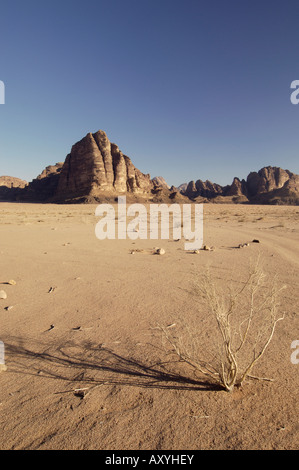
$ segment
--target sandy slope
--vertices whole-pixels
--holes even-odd
[[[204,243],[215,246],[215,251],[191,254],[184,251],[184,241],[127,240],[99,241],[95,236],[95,206],[70,206],[11,204],[1,203],[0,288],[7,292],[8,298],[0,301],[0,339],[5,343],[7,371],[0,373],[0,403],[1,449],[293,449],[298,447],[298,366],[291,363],[291,342],[299,337],[298,307],[299,241],[298,232],[299,209],[295,207],[214,205],[204,205]],[[256,375],[274,378],[274,382],[250,381],[231,394],[219,389],[194,373],[191,367],[177,360],[155,327],[159,323],[165,326],[176,324],[169,330],[187,345],[196,346],[205,358],[209,358],[217,340],[214,318],[194,294],[193,285],[197,275],[209,265],[215,279],[221,286],[236,286],[245,279],[249,261],[257,258],[258,254],[262,256],[265,272],[271,276],[277,273],[281,282],[289,286],[282,294],[281,312],[285,312],[285,320],[279,323],[272,343],[255,370]],[[152,250],[156,245],[166,249],[165,256],[152,256]],[[249,242],[257,237],[261,242],[242,249],[235,248],[241,243]],[[83,388],[86,396],[82,399],[74,390]],[[4,284],[11,279],[16,280],[16,285]]]

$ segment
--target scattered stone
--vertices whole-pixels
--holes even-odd
[[[253,239],[252,242],[253,243],[259,243],[261,242],[257,239]]]
[[[16,281],[15,280],[11,280],[7,283],[10,285],[16,285]]]
[[[7,299],[7,295],[5,291],[3,290],[1,290],[0,293],[0,299]]]
[[[48,292],[49,293],[55,292],[53,291],[57,288],[55,287],[51,287]]]
[[[133,255],[137,253],[144,253],[145,251],[144,249],[140,249],[136,248],[137,249],[130,250],[129,253]]]
[[[12,307],[14,306],[8,306],[4,308],[7,312],[8,311],[14,308]]]
[[[201,252],[199,251],[201,250],[197,249],[193,251],[194,254],[198,254]]]
[[[162,248],[156,248],[155,250],[155,254],[159,255],[163,255],[165,254],[165,250]]]
[[[204,245],[202,249],[206,251],[211,251],[211,248],[209,247],[210,246]]]
[[[80,331],[89,330],[93,328],[94,327],[84,327],[86,328],[79,326],[77,327],[72,328],[73,331]]]
[[[87,389],[79,389],[74,391],[74,395],[81,398],[82,400],[86,395],[86,391],[89,389],[85,388]]]

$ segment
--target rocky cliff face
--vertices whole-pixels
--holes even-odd
[[[185,193],[189,198],[196,198],[199,196],[205,198],[212,198],[222,194],[223,189],[220,185],[212,183],[208,180],[204,182],[201,180],[197,180],[196,182],[192,181],[188,184]]]
[[[263,168],[258,172],[252,172],[248,175],[247,180],[247,188],[249,197],[251,197],[264,193],[278,189],[282,188],[286,182],[293,178],[295,175],[289,171],[276,167],[272,167],[268,166]]]
[[[248,175],[247,182],[248,197],[251,202],[263,204],[294,204],[299,205],[299,176],[287,170],[275,167],[267,167],[262,169],[257,173],[251,173]]]
[[[171,201],[175,199],[182,201],[188,199],[174,188],[170,188],[161,177],[151,179],[149,174],[144,174],[134,166],[130,158],[122,153],[117,145],[110,142],[105,132],[101,130],[93,134],[89,133],[72,147],[64,162],[49,166],[18,195],[17,199],[25,201],[61,203],[70,203],[112,201],[119,195],[129,195],[133,200],[142,199]]]
[[[13,201],[17,199],[18,196],[26,186],[28,184],[27,181],[15,177],[5,176],[0,176],[0,200],[9,200]]]
[[[247,197],[248,193],[247,186],[245,180],[240,180],[239,178],[235,177],[232,184],[224,188],[223,193],[224,191],[225,196],[229,196],[238,197],[243,196]]]
[[[56,163],[56,165],[52,165],[48,166],[43,170],[41,174],[36,177],[18,196],[17,200],[22,200],[30,202],[46,202],[52,198],[55,193],[57,189],[60,173],[64,163]]]
[[[281,168],[268,166],[263,168],[257,172],[251,172],[248,176],[246,181],[238,178],[234,178],[233,183],[224,187],[208,181],[204,182],[200,180],[191,182],[185,186],[181,185],[182,189],[182,193],[195,200],[202,198],[216,202],[249,202],[259,204],[299,204],[299,176]]]
[[[150,192],[155,186],[151,180],[149,174],[145,175],[136,168],[128,157],[121,152],[116,144],[111,143],[104,131],[99,131],[95,134],[89,133],[72,147],[71,153],[67,156],[61,171],[57,188],[53,199],[58,201],[65,200],[65,201],[84,197],[89,198],[99,198],[104,194],[119,195],[127,192],[142,195]]]
[[[299,176],[287,170],[270,166],[263,168],[259,171],[250,173],[245,181],[235,177],[231,185],[223,186],[207,181],[198,180],[183,184],[178,188],[168,186],[163,177],[156,177],[151,179],[149,174],[144,174],[135,167],[129,157],[123,154],[116,144],[110,142],[105,132],[101,130],[93,134],[89,133],[72,147],[64,162],[49,166],[36,178],[30,184],[20,179],[6,176],[0,178],[0,200],[67,203],[114,201],[118,195],[126,195],[136,202],[138,199],[155,202],[187,202],[194,201],[198,202],[241,203],[247,202],[259,204],[299,204]]]
[[[7,176],[0,176],[0,187],[15,188],[23,188],[28,184],[27,181],[15,177]]]
[[[170,189],[170,187],[162,176],[157,176],[152,179],[152,181],[157,187],[161,187],[166,189]]]

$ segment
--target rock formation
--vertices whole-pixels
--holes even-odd
[[[101,130],[93,134],[89,133],[72,147],[64,162],[49,166],[19,193],[12,199],[21,201],[34,202],[69,203],[113,201],[120,195],[126,195],[133,200],[137,199],[163,201],[167,202],[177,200],[181,201],[189,200],[175,188],[170,188],[162,177],[151,179],[149,174],[144,174],[134,166],[130,158],[122,153],[116,144],[110,142],[105,132]],[[5,198],[11,200],[10,196]]]
[[[261,194],[273,191],[279,189],[283,188],[287,182],[296,180],[296,175],[287,170],[282,169],[277,167],[272,167],[268,166],[263,168],[258,172],[253,172],[248,175],[247,180],[247,188],[249,197],[254,197]]]
[[[187,195],[190,199],[197,199],[198,197],[208,199],[214,198],[219,195],[223,195],[223,187],[217,184],[212,183],[208,180],[204,182],[200,180],[195,181],[197,182],[191,181],[187,184],[185,191],[183,189],[183,194]]]
[[[72,147],[71,152],[66,158],[62,168],[56,192],[53,197],[55,201],[68,201],[83,198],[96,199],[101,198],[102,194],[115,196],[127,193],[131,193],[143,195],[148,194],[155,186],[151,180],[150,175],[141,173],[133,164],[129,158],[121,152],[116,144],[110,143],[109,139],[104,131],[99,131],[94,134],[90,133]]]
[[[27,181],[14,177],[6,176],[0,176],[0,200],[9,200],[14,201],[26,186],[28,184]]]
[[[248,202],[258,204],[299,204],[299,176],[289,171],[276,167],[267,166],[256,172],[251,172],[245,181],[238,178],[234,178],[233,183],[224,187],[208,181],[204,182],[199,180],[195,183],[192,181],[186,185],[181,185],[182,189],[181,192],[194,200],[198,200],[198,198],[204,198],[213,202],[230,202],[241,203]]]
[[[233,181],[232,185],[226,187],[225,191],[224,189],[225,196],[247,196],[248,191],[247,190],[247,186],[245,180],[240,181],[240,179],[236,177],[235,177]]]
[[[170,189],[170,187],[167,183],[163,177],[159,176],[153,178],[152,181],[157,187],[161,187],[163,188]]]
[[[15,188],[23,188],[28,184],[27,181],[15,177],[7,176],[0,176],[0,187]]]
[[[177,188],[169,186],[162,176],[151,179],[149,174],[144,174],[134,166],[130,158],[122,153],[116,144],[110,142],[105,132],[100,130],[95,133],[89,133],[72,147],[64,162],[46,167],[41,174],[30,183],[16,178],[6,176],[0,177],[0,200],[64,203],[115,201],[118,195],[127,195],[128,199],[152,202],[181,203],[194,201],[199,202],[234,203],[277,204],[299,204],[299,176],[287,170],[269,166],[249,174],[246,180],[234,179],[231,185],[224,186],[208,181],[199,180],[183,184]]]
[[[30,201],[39,202],[48,202],[52,198],[55,193],[57,189],[60,173],[64,163],[56,163],[56,165],[52,165],[48,166],[43,170],[41,174],[36,177],[18,196],[18,200]]]
[[[280,168],[267,167],[262,169],[257,173],[250,173],[247,179],[248,195],[249,199],[252,203],[265,204],[288,204],[299,205],[299,176],[287,170],[283,170]]]

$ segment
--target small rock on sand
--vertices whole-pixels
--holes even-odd
[[[0,299],[7,299],[7,295],[5,291],[1,290],[0,293]]]
[[[163,255],[165,254],[165,250],[162,248],[156,248],[155,250],[155,254],[159,255]]]

